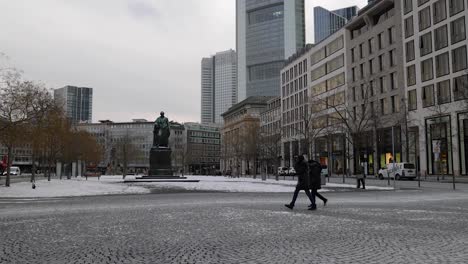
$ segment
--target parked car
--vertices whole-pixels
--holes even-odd
[[[12,166],[11,168],[10,166],[10,175],[21,175],[21,172],[19,167]],[[3,173],[3,175],[7,175],[7,171],[6,169]]]
[[[289,168],[287,167],[278,167],[278,175],[280,176],[284,176],[288,175],[289,171]]]
[[[294,168],[292,167],[290,167],[288,171],[288,175],[291,176],[295,176],[296,174],[296,172]]]
[[[416,178],[416,169],[414,164],[405,162],[403,163],[389,163],[386,167],[382,168],[378,171],[378,175],[379,179],[382,179],[390,177],[391,178],[395,177],[396,180],[399,180],[405,178],[412,180]]]

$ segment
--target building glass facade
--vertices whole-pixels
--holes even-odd
[[[72,123],[74,124],[83,122],[87,123],[92,122],[92,104],[93,90],[92,88],[71,86],[66,86],[59,89],[54,90],[54,97],[57,102],[63,106],[67,116]]]
[[[268,1],[254,0],[236,0],[236,23],[238,67],[238,102],[246,98],[252,96],[279,96],[280,84],[279,73],[285,59],[296,52],[296,50],[304,46],[305,38],[304,0],[293,0],[289,1],[277,0]]]
[[[317,43],[321,41],[334,33],[344,26],[351,18],[357,15],[358,7],[356,6],[353,6],[345,8],[331,11],[321,7],[314,7],[314,42]]]

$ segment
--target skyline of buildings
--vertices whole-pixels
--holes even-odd
[[[314,9],[314,43],[318,43],[340,29],[357,14],[358,10],[359,10],[357,6],[352,6],[335,10],[330,11],[320,6],[316,6]]]
[[[277,0],[265,1],[259,0],[236,0],[236,47],[238,66],[238,101],[241,101],[250,96],[279,96],[279,72],[283,65],[283,61],[305,45],[305,33],[304,0],[289,0],[291,1]]]
[[[84,122],[92,123],[93,88],[72,86],[68,84],[67,86],[60,88],[54,90],[54,98],[58,103],[62,105],[65,111],[67,117],[71,122],[73,124]]]

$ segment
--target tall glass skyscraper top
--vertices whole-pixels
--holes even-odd
[[[304,0],[236,0],[236,38],[238,69],[238,101],[241,101],[250,96],[278,96],[280,91],[280,83],[279,74],[285,59],[292,55],[305,44]]]
[[[331,11],[321,7],[314,7],[314,42],[317,43],[321,41],[340,29],[353,17],[357,15],[358,9],[357,5],[345,8]]]
[[[83,122],[88,123],[92,122],[92,105],[93,89],[87,87],[65,86],[65,87],[54,90],[54,98],[64,109],[66,113],[68,119],[74,124],[81,123]]]

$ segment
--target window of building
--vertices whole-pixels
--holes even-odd
[[[395,95],[396,96],[391,96],[391,112],[394,113],[398,113],[399,111],[399,96]]]
[[[360,44],[359,45],[359,52],[361,60],[363,58],[364,58],[363,43],[362,43]]]
[[[307,88],[305,87],[307,87],[307,81],[308,81],[307,77],[308,79],[307,75],[308,74],[304,75],[303,82],[303,87]]]
[[[386,92],[385,81],[385,77],[383,76],[379,78],[380,89],[380,93],[382,94]]]
[[[465,40],[466,36],[465,27],[465,17],[460,17],[460,18],[451,22],[451,43],[453,44],[463,40]]]
[[[381,100],[380,98],[380,111],[381,115],[383,115],[387,114],[386,107],[387,109],[386,104],[386,98],[382,98]]]
[[[420,6],[429,1],[430,0],[418,0],[418,6]]]
[[[405,46],[406,56],[406,62],[407,62],[411,61],[415,59],[415,55],[414,40],[410,40],[412,41],[406,42]]]
[[[368,40],[368,50],[369,54],[372,54],[374,50],[374,38],[372,38]]]
[[[447,52],[436,56],[435,60],[436,62],[436,77],[439,77],[450,73],[449,64],[449,53]]]
[[[416,110],[417,108],[417,93],[415,88],[414,90],[408,91],[408,110]]]
[[[365,99],[366,97],[365,85],[363,84],[360,85],[361,93],[361,99]]]
[[[325,64],[321,66],[312,71],[311,72],[311,81],[318,79],[326,74],[326,64]]]
[[[444,25],[434,30],[435,44],[435,49],[436,51],[446,47],[448,46],[448,38],[447,25]]]
[[[384,61],[383,63],[383,54],[378,56],[379,64],[379,71],[383,71],[384,67],[383,66]]]
[[[395,50],[390,50],[389,53],[390,65],[391,67],[396,65],[396,54]]]
[[[356,69],[354,66],[352,69],[352,80],[354,83],[357,79],[356,73]]]
[[[374,96],[375,94],[375,82],[376,81],[372,80],[370,82],[370,96]]]
[[[413,35],[414,34],[413,17],[414,16],[411,16],[407,18],[404,20],[405,35],[405,38],[407,38]]]
[[[369,61],[369,73],[371,76],[374,72],[373,68],[373,64],[374,60],[372,59],[370,60]]]
[[[331,90],[343,85],[345,82],[345,77],[344,73],[342,73],[340,74],[335,76],[327,80],[327,90]]]
[[[434,25],[446,19],[447,15],[446,4],[446,0],[437,0],[433,5],[433,17]]]
[[[419,31],[421,31],[431,26],[431,17],[430,6],[428,6],[420,11],[419,12]]]
[[[395,72],[391,73],[390,74],[390,89],[393,90],[397,88],[397,73]]]
[[[307,71],[307,59],[304,59],[303,62],[303,67],[305,74]]]
[[[298,72],[298,68],[296,64],[294,67],[294,77],[297,78]]]
[[[263,64],[250,66],[248,67],[249,79],[250,81],[259,80],[264,80],[268,79],[277,78],[277,77],[283,66],[283,62],[271,62],[273,63],[269,63]],[[292,75],[291,73],[290,79],[292,80]],[[291,72],[292,74],[292,70],[291,68]]]
[[[248,20],[249,24],[253,24],[260,23],[272,20],[279,19],[283,18],[283,12],[284,7],[283,4],[277,4],[279,5],[274,5],[269,7],[256,10],[249,12],[248,13]]]
[[[458,48],[453,50],[452,51],[452,72],[457,72],[463,70],[467,68],[467,55],[466,46],[462,46]]]
[[[381,49],[383,48],[383,44],[382,35],[384,33],[379,33],[377,37],[378,37],[378,48]]]
[[[423,82],[426,81],[433,79],[433,62],[432,58],[430,58],[421,62],[421,79]]]
[[[352,99],[355,103],[356,99],[356,88],[354,87],[352,87]]]
[[[464,0],[449,0],[449,10],[450,16],[452,16],[459,13],[460,12],[464,10]]]
[[[464,75],[454,78],[453,85],[453,89],[454,99],[455,101],[464,99],[468,98],[468,75]]]
[[[340,55],[342,56],[337,57],[334,59],[328,62],[327,63],[327,73],[333,72],[334,71],[344,66],[344,55]]]
[[[302,63],[301,61],[298,65],[299,75],[303,74],[302,73]]]
[[[430,85],[422,87],[422,104],[423,108],[426,107],[433,106],[434,104],[434,85]]]
[[[420,37],[420,52],[421,56],[427,55],[428,54],[432,52],[432,34],[433,33],[429,32]]]
[[[327,91],[327,82],[325,81],[316,85],[311,88],[312,94],[312,96],[314,96],[318,95]]]
[[[310,62],[311,60],[311,66],[314,65],[322,60],[326,57],[326,52],[325,48],[323,48],[319,50],[311,55]]]
[[[361,64],[360,65],[360,78],[364,78],[364,63],[363,63]]]
[[[413,0],[404,0],[403,2],[404,14],[406,14],[412,11],[413,10],[413,6],[412,4]]]
[[[355,61],[355,48],[352,48],[351,51],[351,62],[354,63]]]
[[[437,102],[440,106],[440,104],[448,103],[451,101],[450,94],[450,80],[444,80],[446,81],[438,82],[437,85]]]
[[[343,36],[341,36],[339,37],[333,41],[329,43],[326,47],[326,52],[327,56],[330,56],[332,54],[333,54],[344,47],[344,43]]]
[[[388,32],[389,44],[393,44],[395,41],[396,36],[395,35],[396,31],[395,33],[395,27],[390,27],[388,30]]]
[[[416,68],[414,64],[407,67],[407,86],[411,86],[416,84]]]

